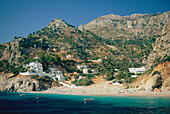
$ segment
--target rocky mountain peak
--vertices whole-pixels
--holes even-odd
[[[59,18],[54,19],[52,22],[49,23],[48,28],[57,28],[60,27],[58,28],[63,27],[68,27],[68,24],[63,20]]]
[[[112,14],[108,15],[102,16],[102,18],[113,20],[121,20],[123,18],[119,15]]]

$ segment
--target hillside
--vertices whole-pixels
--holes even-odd
[[[141,66],[147,63],[146,62],[147,57],[152,50],[152,46],[156,40],[156,38],[161,37],[162,35],[162,31],[167,22],[170,15],[170,12],[166,12],[162,14],[161,13],[151,14],[135,14],[128,16],[121,16],[112,14],[103,16],[96,19],[92,21],[87,24],[81,25],[79,27],[80,30],[85,31],[89,31],[97,35],[102,38],[105,43],[109,46],[109,47],[113,45],[116,50],[112,51],[110,51],[113,56],[122,59],[126,58],[131,64],[134,63],[138,63],[138,66]],[[132,64],[134,65],[129,65],[135,67],[136,67],[136,65]],[[118,56],[115,55],[118,54]]]
[[[167,24],[164,27],[162,33],[162,37],[158,38],[157,39],[155,45],[153,46],[153,50],[149,55],[147,60],[146,69],[149,71],[142,76],[138,78],[134,84],[138,88],[146,90],[153,90],[156,88],[160,89],[163,91],[169,89],[170,85],[170,66],[169,60],[170,62],[170,51],[169,53],[170,47],[170,18],[169,16]]]
[[[49,68],[53,67],[62,70],[68,80],[69,79],[81,75],[86,76],[88,81],[92,78],[98,76],[103,76],[105,79],[110,80],[116,79],[119,80],[124,81],[124,83],[132,83],[131,73],[129,73],[128,68],[146,66],[147,70],[151,69],[150,72],[154,69],[152,68],[161,63],[168,61],[169,53],[169,26],[170,12],[166,12],[162,14],[161,13],[151,14],[136,14],[129,16],[121,16],[112,14],[100,17],[94,20],[89,23],[84,25],[80,25],[79,28],[75,28],[74,26],[67,23],[62,19],[56,18],[45,27],[38,31],[31,33],[26,37],[19,37],[15,36],[14,41],[4,44],[0,45],[0,72],[3,74],[12,73],[9,78],[14,79],[18,76],[19,72],[24,72],[28,70],[22,66],[30,62],[36,61],[40,62],[43,66],[43,72],[49,72]],[[94,69],[99,71],[99,73],[92,75],[83,74],[81,70],[76,67],[78,65],[87,65],[90,70]],[[4,79],[8,82],[10,79]],[[117,68],[120,72],[116,71]]]

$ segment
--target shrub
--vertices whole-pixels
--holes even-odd
[[[153,76],[157,74],[161,75],[160,74],[158,71],[154,71],[152,74],[152,76]]]
[[[87,79],[90,79],[94,77],[95,76],[91,74],[87,74],[86,78],[87,76]]]
[[[79,79],[81,80],[76,81],[78,80],[74,80],[72,83],[78,86],[88,86],[94,84],[94,82],[90,79]]]
[[[71,77],[67,76],[65,78],[66,82],[67,80],[71,80]]]
[[[128,83],[132,83],[137,79],[135,78],[131,78],[131,77],[128,79]]]
[[[106,80],[113,80],[115,77],[112,75],[107,75],[106,78]]]
[[[167,61],[170,62],[170,56],[167,56]]]

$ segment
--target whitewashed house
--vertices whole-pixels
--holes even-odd
[[[90,72],[87,72],[91,69],[85,68],[83,70],[83,74],[88,74]]]
[[[132,78],[134,78],[138,77],[138,75],[131,75]]]
[[[30,62],[30,63],[25,65],[26,68],[28,68],[28,67],[33,70],[37,72],[43,72],[43,67],[41,63],[35,62]]]
[[[94,74],[98,74],[100,72],[96,69],[92,69],[91,72]]]
[[[57,73],[55,72],[59,71],[55,68],[48,68],[50,69],[50,73],[55,74]]]
[[[86,69],[87,67],[87,65],[77,65],[77,68],[80,69]]]
[[[56,78],[60,81],[64,81],[65,80],[65,76],[64,78],[62,71],[57,71],[56,74]]]
[[[90,60],[88,61],[97,62],[102,62],[104,60],[100,59],[97,59],[99,60]]]
[[[86,79],[86,77],[84,76],[79,76],[78,80],[82,79]]]
[[[67,55],[66,58],[69,59],[73,59],[74,57],[74,55]]]
[[[22,75],[34,75],[45,76],[44,72],[43,71],[43,67],[41,63],[35,62],[30,62],[30,63],[23,66],[23,67],[28,68],[30,69],[26,72],[20,73]]]
[[[136,73],[134,74],[140,73],[144,73],[145,71],[145,67],[142,67],[138,68],[129,68],[129,72],[132,73]]]

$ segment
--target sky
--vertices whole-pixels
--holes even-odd
[[[13,41],[15,35],[16,36],[20,36],[25,37],[31,33],[35,31],[40,30],[44,27],[48,25],[52,20],[56,18],[60,18],[67,22],[68,23],[77,27],[82,24],[86,24],[100,16],[111,14],[122,15],[120,16],[125,16],[137,13],[144,14],[153,14],[159,12],[163,13],[169,11],[170,11],[170,0],[0,0],[0,44],[6,43],[10,41]]]

